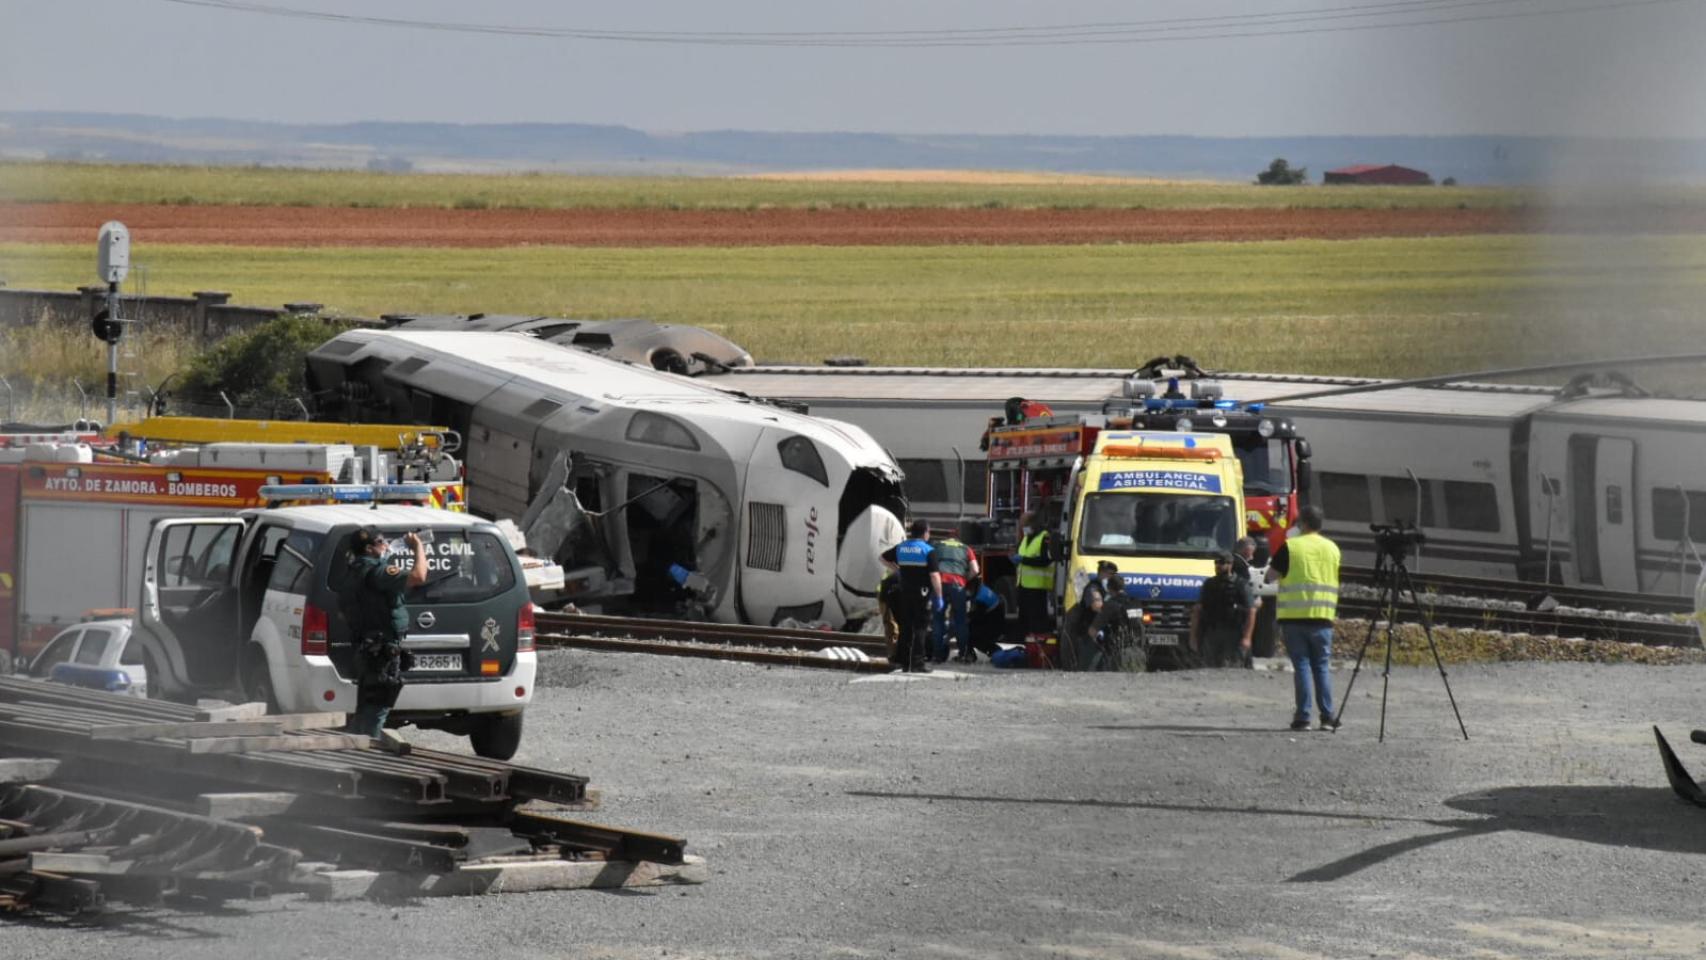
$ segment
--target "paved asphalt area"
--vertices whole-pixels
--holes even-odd
[[[681,835],[713,868],[707,885],[646,891],[541,893],[406,902],[315,904],[292,896],[210,912],[123,911],[98,922],[0,921],[0,957],[302,958],[811,957],[1518,958],[1703,956],[1706,952],[1706,811],[1677,802],[1665,784],[1649,727],[1660,724],[1698,775],[1706,778],[1706,749],[1687,742],[1692,725],[1706,726],[1706,667],[1517,664],[1454,668],[1451,678],[1471,739],[1461,739],[1436,671],[1403,668],[1392,675],[1386,743],[1379,743],[1380,675],[1360,675],[1340,733],[1288,731],[1292,675],[1263,669],[1090,676],[995,672],[981,667],[915,680],[634,655],[549,651],[520,761],[587,774],[604,794],[597,820]],[[447,736],[409,732],[418,741],[459,746]]]

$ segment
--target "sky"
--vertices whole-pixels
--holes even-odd
[[[927,133],[1246,136],[1506,134],[1706,138],[1706,0],[869,0],[840,4],[775,0],[631,0],[624,4],[496,0],[0,0],[0,110],[84,111],[302,122],[395,121],[601,123],[661,132],[718,129]],[[774,45],[657,42],[659,32],[808,33],[837,44],[874,39],[877,31],[999,31],[927,35],[934,40],[1073,39],[1073,44],[948,46]],[[309,20],[230,9],[234,5],[544,31],[546,36],[400,28],[348,21]],[[563,31],[643,31],[645,43],[566,36]],[[1043,34],[1037,28],[1100,24]],[[1392,28],[1424,19],[1456,22]]]

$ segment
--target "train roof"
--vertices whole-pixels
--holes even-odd
[[[847,367],[796,365],[762,365],[698,378],[703,382],[757,396],[817,401],[839,400],[860,403],[879,403],[887,401],[965,402],[988,407],[996,414],[1006,398],[1020,396],[1048,403],[1099,407],[1104,400],[1121,398],[1124,382],[1134,374],[1131,369],[895,367]],[[1450,415],[1516,416],[1552,401],[1554,388],[1533,385],[1465,383],[1433,388],[1403,388],[1306,401],[1286,409],[1362,409],[1374,411]],[[1336,387],[1377,386],[1391,381],[1371,378],[1232,372],[1223,372],[1205,378],[1221,382],[1225,397],[1243,402],[1268,402],[1288,395]]]
[[[1596,421],[1636,421],[1706,431],[1706,400],[1682,398],[1605,396],[1584,398],[1560,402],[1540,415],[1548,419],[1591,420]]]
[[[807,400],[830,400],[879,401],[891,399],[942,401],[975,401],[997,407],[1011,396],[1035,396],[1058,402],[1079,401],[1096,406],[1108,396],[1117,396],[1129,370],[1080,370],[975,368],[881,367],[853,368],[806,366],[762,366],[722,372],[699,379],[717,386],[753,395]]]
[[[674,408],[702,423],[708,418],[760,428],[768,424],[783,427],[819,440],[880,450],[862,429],[826,418],[810,416],[720,390],[694,379],[663,372],[516,333],[465,331],[411,331],[405,330],[351,330],[313,353],[343,361],[367,347],[411,356],[412,360],[397,360],[397,366],[421,360],[403,375],[416,376],[431,363],[480,368],[481,389],[497,390],[520,381],[540,398],[567,399],[587,404],[654,410]]]
[[[1275,401],[1271,409],[1277,414],[1304,416],[1311,414],[1365,414],[1383,416],[1409,416],[1421,419],[1437,417],[1509,420],[1535,413],[1553,403],[1555,399],[1550,392],[1520,393],[1449,389],[1406,387],[1289,402]]]

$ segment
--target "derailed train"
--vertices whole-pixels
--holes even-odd
[[[460,432],[471,506],[479,514],[518,519],[531,549],[564,565],[567,599],[613,611],[688,613],[720,621],[771,624],[787,618],[848,626],[874,614],[882,570],[876,556],[901,538],[900,519],[907,514],[900,470],[863,429],[716,390],[693,380],[511,332],[418,331],[405,329],[348,331],[311,352],[307,374],[324,418],[371,422],[431,422]]]
[[[1271,413],[1289,419],[1313,447],[1313,489],[1290,493],[1318,497],[1327,514],[1327,532],[1341,543],[1349,563],[1372,565],[1375,549],[1369,524],[1403,520],[1417,524],[1428,537],[1413,570],[1688,596],[1702,571],[1697,544],[1706,541],[1706,400],[1648,397],[1614,377],[1562,387],[1463,383],[1437,387],[1410,387],[1274,404]],[[932,516],[974,516],[983,512],[986,482],[978,444],[987,422],[1014,395],[1048,403],[1057,413],[1097,413],[1120,396],[1131,370],[984,370],[759,366],[704,375],[699,380],[748,394],[804,402],[812,412],[861,425],[892,451],[905,471],[914,508]],[[1339,386],[1379,386],[1379,380],[1232,373],[1215,375],[1229,397],[1254,403]]]

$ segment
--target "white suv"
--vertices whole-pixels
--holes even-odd
[[[302,506],[242,511],[237,517],[157,520],[145,554],[137,637],[144,651],[152,695],[181,699],[212,696],[263,701],[282,712],[355,711],[355,649],[329,578],[348,557],[350,535],[363,526],[374,525],[401,551],[404,532],[427,532],[428,581],[404,595],[411,627],[403,645],[414,660],[390,720],[469,735],[478,754],[502,760],[513,756],[521,739],[523,710],[531,700],[536,672],[533,610],[519,560],[503,533],[492,523],[464,514],[422,507],[378,504]],[[407,567],[411,557],[398,553],[395,561]]]

